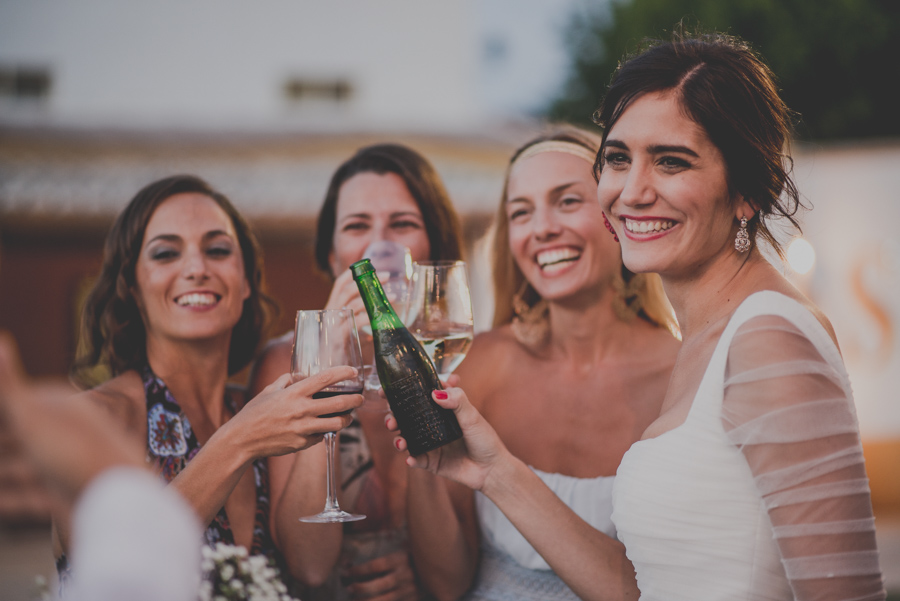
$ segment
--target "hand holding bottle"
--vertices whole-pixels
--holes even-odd
[[[453,411],[463,432],[463,439],[453,444],[447,445],[418,456],[409,456],[406,460],[407,465],[423,469],[455,481],[475,490],[483,490],[486,484],[511,455],[493,428],[470,402],[462,389],[451,386],[458,383],[458,377],[450,376],[447,389],[434,391],[432,396],[436,403],[442,407]],[[402,451],[407,449],[406,440],[401,436],[393,414],[389,414],[385,421],[387,428],[398,435],[395,439],[395,447]]]

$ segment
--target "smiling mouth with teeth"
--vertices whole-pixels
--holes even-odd
[[[180,296],[176,299],[176,303],[180,306],[207,306],[215,304],[220,299],[217,295],[206,293],[192,293]]]
[[[581,253],[571,248],[563,248],[539,252],[536,257],[536,261],[543,272],[558,270],[566,266],[566,265],[579,259],[581,255]]]
[[[632,233],[652,233],[664,231],[669,229],[675,225],[675,221],[663,220],[643,220],[639,221],[625,218],[625,228]]]

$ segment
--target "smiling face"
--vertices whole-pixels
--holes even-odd
[[[362,172],[348,179],[340,188],[338,195],[333,243],[329,258],[332,275],[337,275],[348,269],[351,264],[361,259],[368,245],[377,240],[387,240],[402,244],[410,249],[413,262],[428,260],[430,253],[430,245],[421,210],[401,177],[394,173]]]
[[[543,152],[517,162],[510,173],[505,204],[509,233],[509,244],[513,258],[527,280],[543,299],[557,301],[587,292],[594,296],[598,286],[610,285],[621,267],[618,246],[604,227],[602,213],[596,199],[596,187],[589,162],[572,154],[557,152]]]
[[[149,344],[164,340],[201,340],[229,336],[242,314],[244,300],[250,296],[250,287],[246,279],[241,251],[231,218],[210,198],[200,193],[181,193],[169,197],[156,208],[146,227],[140,254],[135,267],[135,287],[133,292],[143,318]]]
[[[626,266],[634,272],[656,272],[665,277],[691,276],[700,273],[716,260],[734,256],[734,237],[737,217],[753,215],[752,207],[740,197],[732,198],[728,184],[726,165],[721,153],[701,127],[684,115],[674,93],[647,93],[633,102],[610,129],[603,152],[603,160],[598,189],[600,205],[609,217],[622,243],[622,256]]]

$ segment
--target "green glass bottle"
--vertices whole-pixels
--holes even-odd
[[[352,264],[350,269],[357,284],[371,323],[375,352],[375,362],[379,378],[402,435],[406,440],[410,455],[419,455],[461,438],[462,432],[454,413],[439,406],[432,398],[432,391],[443,389],[433,363],[420,344],[399,319],[387,298],[373,266],[367,258]]]

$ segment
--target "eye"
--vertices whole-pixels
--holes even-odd
[[[168,247],[158,247],[151,249],[149,255],[151,260],[163,262],[172,260],[178,257],[179,253],[176,249]]]
[[[391,223],[391,228],[396,229],[408,229],[413,228],[418,229],[422,227],[418,222],[410,220],[399,220]]]
[[[523,219],[528,216],[529,212],[526,208],[518,208],[513,210],[508,213],[508,221],[513,222]]]
[[[357,221],[355,222],[349,222],[345,224],[341,229],[341,231],[353,231],[351,230],[362,231],[369,228],[368,223],[361,221]]]
[[[665,171],[676,172],[690,167],[690,163],[686,160],[675,156],[664,156],[659,159],[658,163]]]
[[[231,256],[233,253],[233,248],[229,245],[216,245],[218,246],[213,246],[207,249],[207,254],[212,257],[219,258],[223,258]]]
[[[560,206],[564,208],[571,208],[579,206],[583,201],[581,197],[577,196],[564,196],[560,201]]]
[[[630,161],[627,155],[622,152],[613,150],[609,150],[604,152],[602,160],[604,165],[607,165],[614,169],[620,169],[627,165]]]

